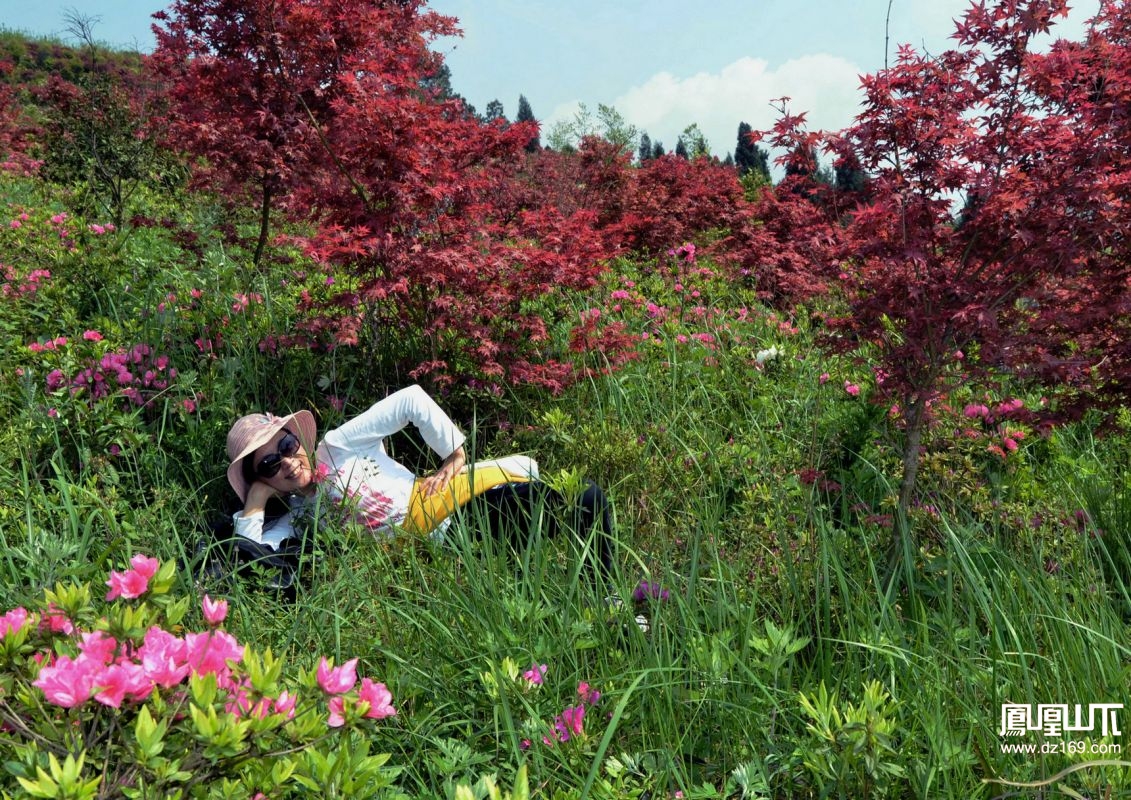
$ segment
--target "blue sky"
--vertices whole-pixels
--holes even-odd
[[[519,94],[524,94],[546,129],[576,113],[577,103],[614,105],[628,120],[671,149],[683,127],[696,122],[720,155],[734,148],[738,123],[744,120],[761,129],[773,123],[772,99],[789,95],[794,110],[808,110],[812,127],[841,128],[851,120],[859,101],[858,76],[882,68],[885,55],[885,22],[890,0],[713,0],[697,4],[688,0],[432,0],[432,9],[459,18],[464,37],[436,43],[451,67],[454,87],[481,111],[492,98],[503,102],[508,117],[515,114]],[[6,28],[66,38],[65,11],[101,18],[95,28],[97,38],[117,46],[151,49],[150,15],[165,6],[157,0],[0,0],[0,25]],[[946,48],[953,21],[968,6],[968,0],[891,0],[891,53],[900,42],[937,52]],[[1059,26],[1061,35],[1079,38],[1085,20],[1095,12],[1099,0],[1078,0],[1071,20]]]

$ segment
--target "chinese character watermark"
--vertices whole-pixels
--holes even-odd
[[[1021,736],[1031,731],[1042,731],[1046,737],[1062,737],[1066,733],[1088,732],[1096,734],[1099,725],[1098,735],[1102,737],[1120,736],[1118,713],[1124,708],[1123,704],[1109,703],[1088,704],[1085,718],[1082,704],[1074,704],[1074,715],[1067,704],[1025,704],[1003,703],[1001,707],[1001,725],[999,736]]]

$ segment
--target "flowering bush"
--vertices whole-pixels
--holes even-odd
[[[549,669],[548,665],[535,663],[521,673],[516,662],[509,657],[503,659],[497,670],[482,672],[479,677],[491,698],[498,698],[500,693],[512,692],[531,713],[521,727],[521,748],[529,751],[538,741],[547,749],[570,742],[579,745],[589,740],[585,728],[585,712],[601,700],[602,693],[583,680],[578,684],[575,697],[553,716],[552,722],[546,722],[545,715],[539,707],[548,703],[555,710],[560,707],[544,696],[545,679]]]
[[[0,775],[0,790],[40,797],[92,798],[97,797],[211,796],[214,782],[224,786],[224,797],[275,796],[294,788],[359,797],[370,796],[391,782],[392,772],[383,768],[388,756],[369,755],[365,725],[397,714],[387,687],[363,677],[358,687],[357,658],[337,667],[323,657],[317,669],[285,678],[282,663],[268,650],[258,654],[221,627],[227,614],[227,602],[203,598],[204,631],[181,633],[191,599],[172,595],[175,564],[136,554],[127,569],[110,573],[105,601],[95,601],[90,585],[60,585],[46,591],[40,609],[15,608],[0,617],[0,741],[10,754]]]

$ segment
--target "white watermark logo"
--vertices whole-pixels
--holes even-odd
[[[1025,704],[1003,703],[1001,707],[1001,725],[999,736],[1021,736],[1032,731],[1042,731],[1046,737],[1062,737],[1067,733],[1096,733],[1101,737],[1120,736],[1118,713],[1124,708],[1124,704],[1108,703],[1088,704],[1086,713],[1082,704],[1075,704],[1073,715],[1068,704]]]

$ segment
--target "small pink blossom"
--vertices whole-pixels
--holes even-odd
[[[87,341],[97,342],[102,341],[104,337],[99,331],[91,329],[92,330],[87,330],[82,334],[82,338]]]
[[[293,719],[295,715],[295,708],[297,701],[297,696],[291,694],[285,689],[274,702],[274,713],[283,715],[288,719]]]
[[[546,664],[533,664],[531,668],[522,673],[522,677],[531,687],[542,685],[546,673],[548,668]]]
[[[860,392],[860,387],[857,385],[846,380],[844,384],[844,388],[846,392],[850,395],[854,397],[858,396]]]
[[[824,385],[830,378],[829,373],[825,372],[819,376],[818,381],[820,385]]]
[[[316,484],[322,484],[329,476],[331,471],[328,465],[324,461],[316,463],[312,472],[312,481]]]
[[[587,682],[582,681],[578,685],[577,692],[584,705],[593,705],[597,703],[601,696],[600,691],[591,688]]]
[[[228,611],[228,605],[227,601],[222,599],[215,601],[205,594],[202,601],[202,608],[204,617],[207,624],[214,626],[221,624],[226,618]]]
[[[327,721],[327,725],[332,728],[342,727],[345,723],[344,709],[344,699],[339,695],[331,698],[328,704],[329,712]]]

